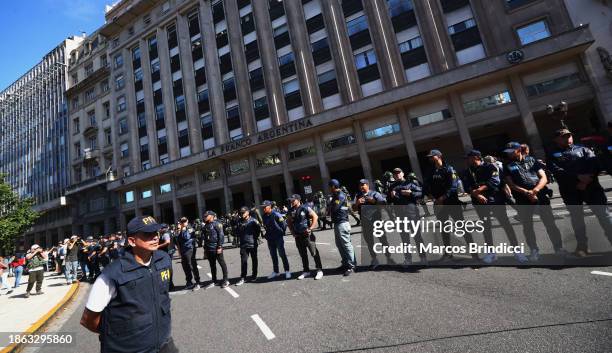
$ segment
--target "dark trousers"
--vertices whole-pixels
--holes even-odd
[[[30,292],[34,286],[35,283],[36,285],[36,291],[39,292],[41,291],[43,281],[44,277],[44,270],[39,270],[37,271],[29,272],[29,277],[26,292]]]
[[[449,219],[449,217],[456,221],[460,220],[464,220],[463,212],[461,205],[435,205],[434,208],[435,216],[439,221],[444,222]],[[443,243],[446,247],[450,245],[450,234],[446,232],[442,232]],[[463,236],[467,244],[474,243],[471,233],[466,232],[467,233]]]
[[[223,253],[217,254],[216,250],[206,250],[207,259],[208,259],[211,270],[212,280],[213,282],[217,282],[217,269],[216,265],[217,261],[221,267],[224,282],[227,281],[228,276],[227,267],[224,258]]]
[[[550,201],[547,196],[539,196],[537,206],[519,198],[517,198],[518,207],[517,208],[517,212],[520,220],[523,226],[523,230],[528,245],[531,250],[538,249],[533,222],[533,216],[537,207],[537,209],[541,220],[544,225],[555,250],[562,248],[562,239],[561,234],[555,222]]]
[[[97,278],[100,273],[100,268],[99,263],[97,259],[93,260],[88,260],[89,276],[89,277],[91,280],[95,280]]]
[[[367,211],[362,208],[359,213],[360,219],[367,220],[362,223],[362,236],[365,241],[367,245],[367,249],[372,260],[377,259],[377,254],[374,250],[375,238],[373,234],[373,222],[376,220],[381,220],[382,216],[380,210],[372,208]],[[377,238],[384,246],[389,246],[389,241],[384,233],[381,237]],[[391,258],[391,254],[387,252],[385,256],[389,259]],[[394,216],[390,216],[390,220],[394,218]]]
[[[252,274],[253,278],[257,277],[258,262],[257,255],[257,246],[251,248],[240,248],[241,262],[241,278],[246,278],[247,274],[247,270],[248,266],[247,265],[249,255],[252,261]]]
[[[563,193],[562,196],[564,201],[567,206],[577,242],[577,250],[588,250],[588,239],[586,235],[586,227],[584,217],[584,208],[583,204],[587,204],[595,215],[609,241],[612,243],[612,215],[609,210],[607,204],[607,198],[603,189],[599,184],[591,185],[584,191],[574,191],[570,193]]]
[[[281,259],[283,263],[283,267],[286,272],[290,270],[289,264],[284,245],[284,240],[282,236],[270,236],[267,240],[268,247],[269,249],[273,264],[273,271],[279,274],[279,265],[278,256],[280,255]]]
[[[316,246],[316,238],[314,234],[309,235],[311,236],[299,235],[295,238],[296,246],[302,261],[303,267],[303,271],[306,272],[310,271],[309,266],[309,261],[307,252],[309,251],[311,255],[314,259],[317,270],[322,269],[322,265],[320,255],[318,250]]]
[[[200,278],[199,271],[197,267],[196,257],[196,248],[191,248],[193,249],[188,249],[181,253],[181,263],[186,279],[186,284],[188,285],[192,284],[192,280],[195,278],[196,283],[200,283]]]
[[[516,247],[518,243],[517,237],[508,217],[505,206],[501,205],[482,206],[476,205],[475,209],[480,219],[484,220],[484,229],[483,233],[486,245],[494,245],[491,218],[495,217],[498,221],[500,225],[504,230],[511,245]]]

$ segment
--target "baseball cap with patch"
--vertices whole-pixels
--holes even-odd
[[[521,144],[517,142],[510,142],[508,143],[507,143],[504,150],[502,151],[505,153],[510,153],[516,151],[516,150],[521,148]]]
[[[432,149],[427,156],[427,157],[438,156],[442,156],[442,155],[441,151],[436,149]]]
[[[569,129],[565,128],[561,128],[555,132],[555,137],[558,137],[568,135],[572,135],[572,133]]]
[[[301,196],[298,194],[293,194],[292,196],[287,199],[291,201],[296,200],[300,200],[301,202]]]
[[[261,206],[263,207],[272,206],[272,202],[268,200],[267,200],[263,201],[263,202]]]
[[[134,218],[128,223],[127,228],[127,234],[133,234],[142,232],[143,233],[154,233],[160,230],[162,225],[156,222],[154,218],[150,216],[140,216]]]

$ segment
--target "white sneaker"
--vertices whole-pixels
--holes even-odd
[[[539,259],[540,258],[539,251],[538,249],[532,249],[530,253],[529,260],[529,261],[533,262],[537,262]]]
[[[279,276],[279,274],[275,272],[273,272],[266,278],[269,280],[273,279]]]
[[[522,253],[516,253],[515,256],[516,260],[520,263],[525,263],[529,261],[527,257]]]
[[[287,279],[291,279],[292,275],[290,271],[286,271],[285,274],[285,278]]]
[[[323,276],[323,272],[322,270],[318,270],[314,279],[316,280],[320,280]]]
[[[490,264],[496,261],[497,259],[497,257],[495,253],[487,253],[482,259],[483,262],[487,264]]]
[[[194,291],[198,291],[201,287],[200,284],[195,284],[195,285],[192,290]]]
[[[379,265],[379,260],[378,262],[377,258],[373,258],[375,259],[372,259],[371,264],[370,266],[371,270],[375,270]]]
[[[246,281],[242,278],[234,285],[239,286],[240,286],[244,284],[245,282]]]
[[[302,274],[301,274],[296,278],[299,280],[301,280],[305,278],[310,276],[310,273],[308,272],[302,272]]]

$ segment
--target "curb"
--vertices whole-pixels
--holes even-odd
[[[40,330],[53,316],[71,300],[78,291],[79,287],[78,281],[76,284],[72,284],[70,289],[60,301],[44,315],[21,334],[33,334]],[[0,353],[11,353],[18,352],[22,348],[22,344],[13,343],[0,351]]]

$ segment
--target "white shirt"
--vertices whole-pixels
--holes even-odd
[[[94,283],[91,290],[86,304],[86,308],[93,312],[102,312],[112,299],[116,298],[116,288],[113,282],[109,280],[107,276],[103,273],[98,276],[98,277]],[[150,259],[148,263],[143,264],[148,267],[152,261]]]

